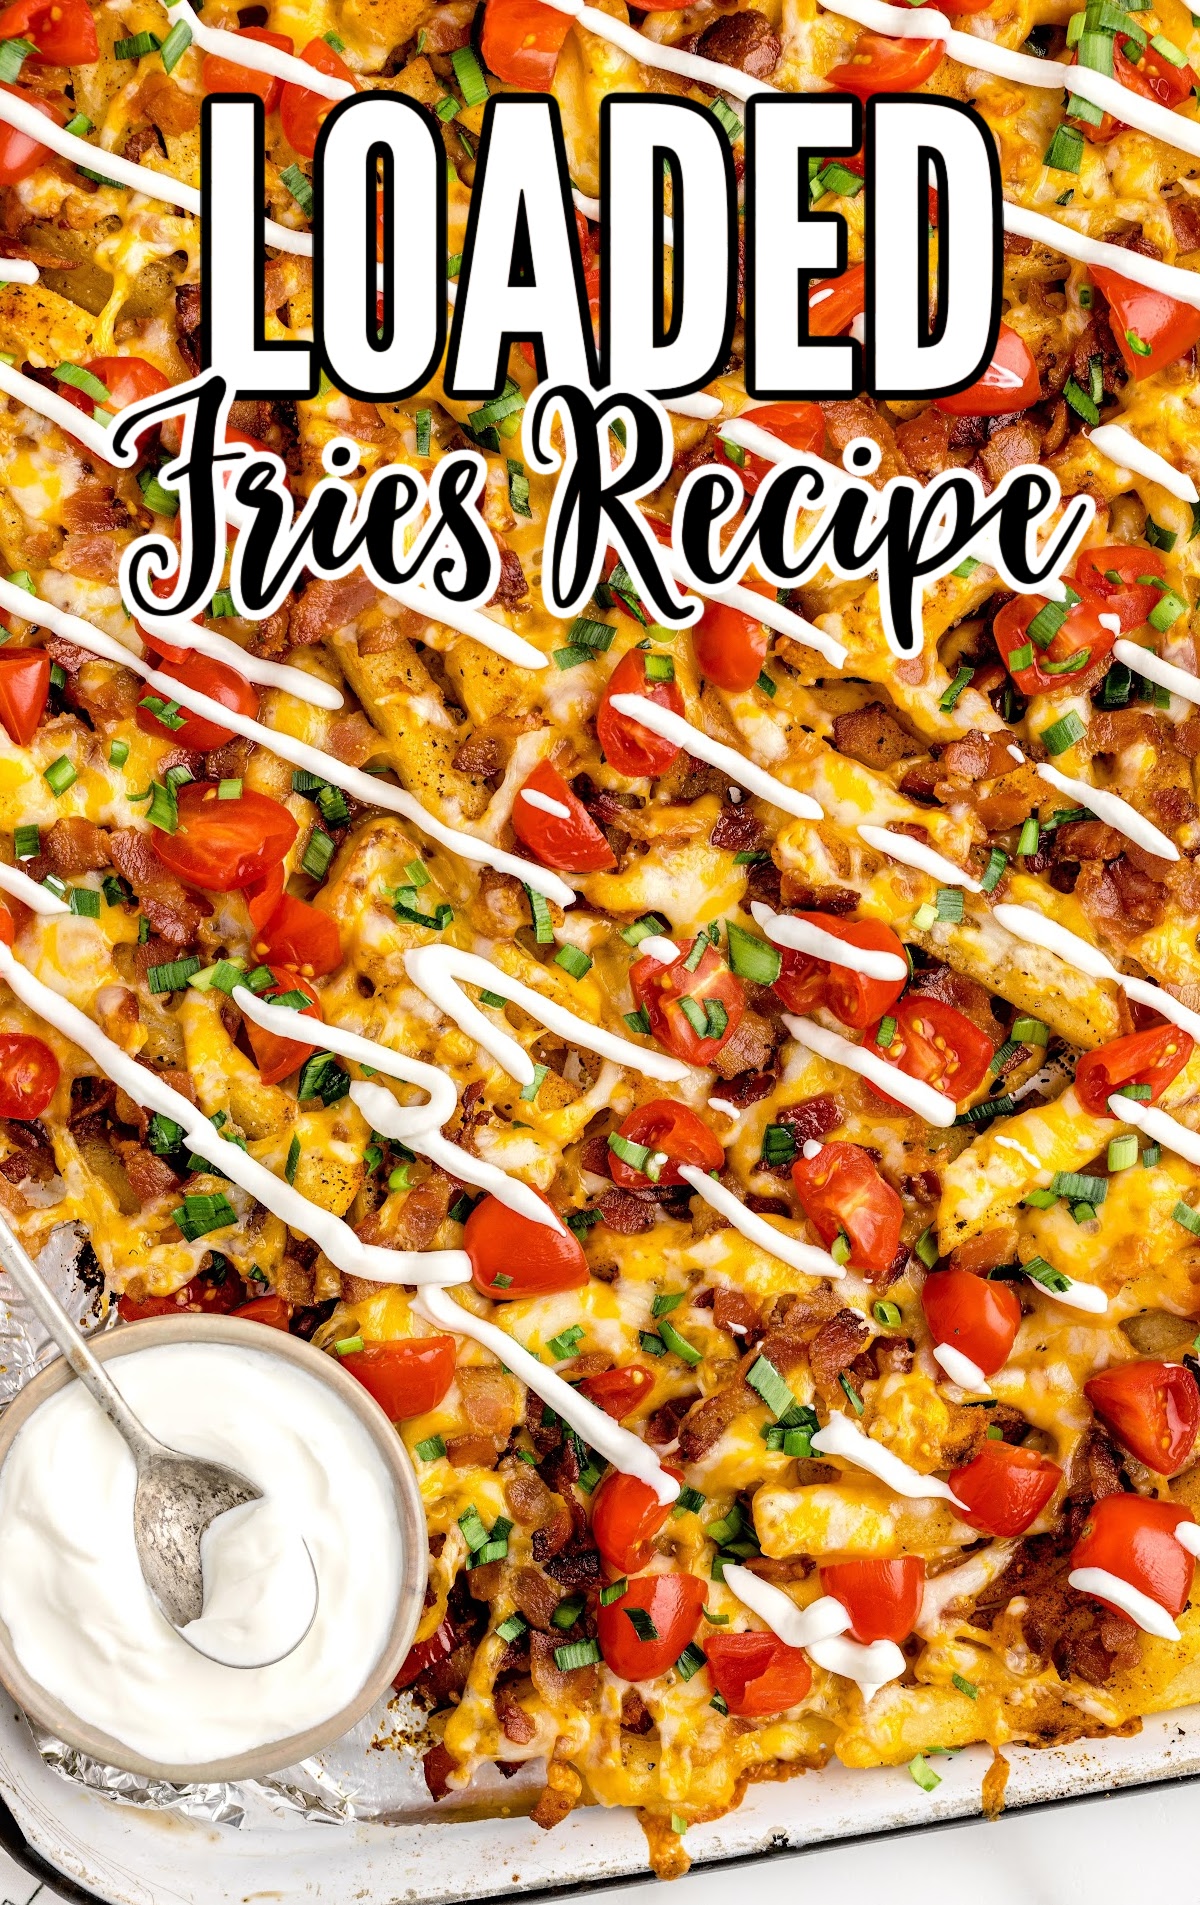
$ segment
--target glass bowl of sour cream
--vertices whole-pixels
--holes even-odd
[[[90,1343],[148,1429],[170,1446],[230,1464],[262,1488],[270,1525],[310,1551],[321,1591],[314,1625],[294,1653],[270,1666],[245,1669],[220,1665],[189,1647],[159,1612],[140,1573],[133,1541],[134,1463],[125,1443],[60,1359],[33,1379],[0,1419],[0,1682],[36,1723],[104,1763],[177,1782],[255,1778],[319,1752],[354,1726],[386,1691],[413,1641],[424,1603],[429,1556],[420,1491],[401,1437],[365,1389],[328,1356],[284,1332],[231,1317],[185,1314],[127,1324]],[[288,1584],[243,1546],[245,1595],[225,1571],[221,1597],[261,1633],[270,1633],[275,1598]]]

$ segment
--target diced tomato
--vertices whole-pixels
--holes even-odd
[[[632,777],[658,777],[672,765],[681,750],[676,743],[664,739],[630,717],[614,710],[611,704],[614,696],[639,695],[681,717],[685,709],[682,695],[676,681],[647,681],[645,650],[632,649],[623,656],[607,683],[597,715],[597,734],[608,763],[621,775]]]
[[[601,1372],[578,1383],[579,1392],[616,1421],[628,1417],[655,1387],[655,1377],[649,1369],[640,1365],[630,1365]]]
[[[285,1298],[275,1292],[241,1305],[232,1313],[236,1316],[287,1332],[290,1324],[291,1308]]]
[[[1127,57],[1120,39],[1114,42],[1113,75],[1117,82],[1136,94],[1153,100],[1170,110],[1188,98],[1197,81],[1193,70],[1187,62],[1178,68],[1149,43],[1144,47],[1137,62]],[[1105,111],[1098,125],[1070,116],[1070,122],[1078,126],[1092,144],[1105,144],[1128,127],[1125,122]],[[1071,63],[1078,64],[1077,53]]]
[[[848,920],[831,914],[799,911],[793,916],[860,950],[892,954],[900,960],[905,972],[895,980],[874,979],[854,970],[786,948],[782,949],[782,969],[773,989],[790,1011],[807,1014],[817,1004],[825,1004],[845,1025],[862,1030],[879,1021],[901,995],[907,982],[908,965],[903,944],[893,930],[882,921],[871,919]]]
[[[771,1632],[725,1632],[707,1635],[704,1645],[712,1685],[724,1698],[729,1714],[744,1718],[760,1718],[786,1711],[804,1699],[812,1687],[811,1665],[802,1650],[787,1645]]]
[[[31,742],[37,729],[48,698],[50,679],[50,658],[42,648],[28,648],[9,652],[0,652],[0,720],[13,743],[24,746]]]
[[[1173,1474],[1191,1454],[1200,1426],[1200,1391],[1190,1369],[1147,1358],[1103,1371],[1086,1382],[1083,1388],[1091,1404],[1118,1442],[1149,1469],[1165,1475]]]
[[[8,903],[0,900],[0,943],[11,947],[14,943],[15,933],[15,925],[13,916]]]
[[[290,145],[302,157],[312,159],[321,126],[336,102],[323,95],[290,83],[283,86],[280,107],[282,129]],[[346,80],[358,88],[351,71],[325,39],[315,37],[299,55],[302,61],[328,76]]]
[[[636,1573],[646,1567],[653,1555],[652,1538],[665,1526],[672,1504],[660,1502],[653,1488],[636,1476],[613,1469],[603,1481],[593,1497],[591,1529],[594,1541],[603,1559],[616,1575]],[[679,1469],[668,1468],[667,1472],[678,1480],[682,1479]]]
[[[742,984],[710,943],[692,971],[686,965],[696,942],[679,943],[679,957],[668,965],[647,954],[630,969],[630,984],[636,1004],[646,1010],[653,1036],[680,1060],[698,1066],[708,1066],[739,1026],[746,1006]]]
[[[792,1178],[806,1215],[827,1247],[843,1234],[850,1247],[849,1266],[874,1274],[890,1268],[899,1247],[904,1208],[896,1191],[884,1181],[869,1154],[859,1145],[839,1141],[824,1144],[812,1158],[798,1157],[792,1167]]]
[[[15,0],[0,13],[0,40],[25,40],[35,47],[32,60],[60,66],[81,66],[96,62],[99,57],[98,39],[92,11],[86,0]]]
[[[603,1658],[613,1673],[627,1680],[640,1681],[655,1678],[672,1666],[697,1632],[708,1584],[692,1574],[672,1572],[642,1576],[630,1581],[622,1597],[598,1610],[598,1636]],[[654,1637],[640,1638],[628,1610],[639,1609],[647,1616]]]
[[[456,1345],[453,1335],[441,1334],[365,1343],[362,1349],[339,1356],[339,1363],[363,1385],[393,1422],[422,1415],[438,1405],[446,1394],[454,1377]]]
[[[1033,356],[1023,339],[1006,324],[1001,323],[992,361],[979,379],[960,392],[934,398],[935,407],[947,414],[955,416],[999,416],[1023,410],[1040,399],[1040,380]]]
[[[820,280],[810,289],[808,301],[808,329],[810,337],[834,337],[847,331],[854,320],[865,312],[865,265],[852,265],[837,278]]]
[[[865,30],[859,36],[848,61],[833,68],[825,77],[830,90],[852,93],[865,100],[878,93],[912,91],[931,77],[941,64],[945,49],[942,40],[896,39]]]
[[[823,1591],[841,1602],[851,1617],[850,1633],[854,1639],[866,1645],[881,1639],[901,1643],[913,1630],[920,1610],[926,1573],[923,1557],[907,1555],[892,1559],[853,1560],[820,1566],[820,1580]]]
[[[472,1209],[464,1229],[463,1245],[471,1261],[474,1285],[485,1294],[497,1300],[509,1300],[582,1288],[589,1280],[587,1261],[579,1241],[570,1230],[539,1224],[506,1206],[489,1194]]]
[[[1126,278],[1105,267],[1094,266],[1091,275],[1107,299],[1111,309],[1111,329],[1126,364],[1133,378],[1142,379],[1174,363],[1200,339],[1200,309]]]
[[[455,1629],[451,1621],[446,1618],[428,1639],[414,1644],[405,1658],[392,1684],[396,1690],[402,1690],[410,1685],[423,1673],[438,1662],[449,1657],[456,1643]]]
[[[1195,1560],[1175,1537],[1175,1529],[1182,1523],[1195,1524],[1192,1509],[1169,1501],[1148,1499],[1136,1494],[1114,1493],[1094,1503],[1070,1557],[1071,1571],[1092,1568],[1106,1570],[1158,1603],[1173,1617],[1181,1615],[1191,1592]],[[1099,1596],[1093,1597],[1124,1619],[1123,1610]]]
[[[239,65],[235,61],[213,54],[206,54],[203,61],[202,83],[205,94],[251,94],[262,99],[266,113],[271,113],[279,104],[284,84],[275,75]],[[290,55],[295,51],[291,36],[272,32],[260,27],[237,28],[238,37],[257,41]]]
[[[247,718],[256,718],[259,710],[259,696],[252,685],[225,663],[200,654],[192,654],[179,661],[165,660],[159,663],[159,672]],[[183,707],[166,722],[146,705],[144,696],[137,709],[137,724],[143,731],[194,752],[205,752],[222,746],[234,737],[234,731]],[[167,698],[156,690],[152,698],[162,702]]]
[[[90,418],[97,409],[113,415],[141,398],[159,394],[170,387],[170,380],[155,367],[140,357],[115,356],[89,359],[81,367],[99,381],[109,393],[108,400],[97,404],[94,397],[73,385],[62,383],[56,385],[57,393]],[[162,587],[156,587],[156,593],[169,594],[175,578],[162,579]]]
[[[993,1281],[964,1270],[950,1269],[928,1276],[922,1290],[922,1306],[934,1343],[958,1349],[987,1377],[998,1371],[1009,1358],[1023,1316],[1019,1299],[1008,1283]]]
[[[487,0],[480,48],[485,66],[501,80],[530,92],[548,92],[552,89],[558,57],[572,24],[570,16],[539,0]]]
[[[15,185],[22,181],[53,156],[51,149],[28,134],[0,121],[0,185]],[[0,81],[0,89],[13,95],[43,114],[55,124],[63,124],[63,114],[48,101],[26,88]]]
[[[244,1287],[239,1277],[230,1271],[219,1277],[199,1275],[169,1295],[138,1298],[125,1292],[118,1301],[118,1311],[122,1321],[130,1322],[179,1312],[229,1314],[244,1308]]]
[[[1017,595],[1007,602],[994,619],[993,632],[999,653],[1021,693],[1030,696],[1072,686],[1077,676],[1111,651],[1117,634],[1102,623],[1099,616],[1110,612],[1098,597],[1086,596],[1071,608],[1044,650],[1029,635],[1030,625],[1048,604],[1041,596]]]
[[[959,1102],[969,1096],[985,1078],[996,1048],[994,1042],[960,1011],[941,1000],[911,992],[896,1003],[890,1015],[897,1021],[891,1041],[885,1048],[878,1045],[879,1024],[864,1032],[863,1047],[908,1074]]]
[[[740,419],[769,433],[791,448],[808,454],[819,455],[825,447],[825,422],[823,413],[817,403],[779,402],[752,407],[743,412]],[[730,456],[719,434],[714,441],[716,460],[738,470],[746,492],[752,495],[776,466],[774,462],[750,452],[742,452],[744,463],[737,463]]]
[[[247,1034],[263,1085],[274,1085],[299,1068],[316,1049],[315,1044],[281,1037],[259,1026],[247,1018],[245,1022]],[[321,1020],[323,1016],[319,999],[309,983],[297,971],[273,965],[270,969],[280,994],[297,991],[301,992],[311,1001],[306,1007],[297,1009],[296,1016]]]
[[[1049,1458],[1035,1450],[988,1439],[972,1461],[950,1473],[949,1485],[962,1507],[963,1519],[981,1532],[1003,1538],[1012,1538],[1024,1533],[1038,1517],[1062,1480],[1063,1470]]]
[[[253,951],[256,958],[272,965],[277,963],[296,969],[309,978],[325,976],[337,970],[342,962],[342,950],[337,924],[330,914],[286,893],[266,926],[253,942]]]
[[[283,899],[285,876],[282,863],[277,863],[261,876],[249,883],[242,889],[255,933],[260,936],[279,910]]]
[[[60,1070],[58,1061],[50,1047],[41,1039],[26,1033],[2,1032],[0,1036],[0,1116],[26,1121],[38,1118],[51,1102],[59,1081]]]
[[[1168,1022],[1119,1038],[1083,1054],[1076,1065],[1075,1090],[1085,1110],[1096,1116],[1111,1116],[1108,1098],[1132,1083],[1149,1088],[1152,1103],[1187,1064],[1195,1045],[1190,1034]]]
[[[544,866],[559,870],[579,873],[608,870],[618,864],[606,838],[566,781],[548,761],[542,761],[533,769],[520,788],[512,805],[512,823],[515,836]],[[546,801],[567,812],[555,812],[539,804]]]
[[[1161,578],[1165,576],[1165,563],[1160,552],[1145,546],[1122,544],[1086,550],[1079,558],[1073,580],[1074,588],[1087,601],[1094,602],[1100,612],[1119,617],[1122,634],[1128,634],[1144,624],[1162,592],[1152,584],[1139,579],[1149,576]]]
[[[691,632],[696,665],[707,680],[731,693],[750,689],[757,682],[766,657],[769,637],[767,627],[751,616],[720,602],[709,601]],[[760,592],[774,594],[761,584]]]
[[[178,829],[173,835],[152,829],[151,842],[160,860],[181,879],[212,891],[225,892],[244,888],[281,863],[297,837],[297,822],[280,802],[245,788],[237,799],[220,799],[216,782],[191,782],[178,790]],[[281,958],[281,963],[300,966],[303,961]]]
[[[636,1107],[622,1122],[617,1136],[654,1152],[665,1153],[668,1160],[653,1181],[661,1187],[685,1183],[676,1167],[680,1164],[695,1166],[707,1172],[721,1168],[725,1162],[723,1147],[704,1121],[686,1106],[673,1100],[657,1099]],[[610,1149],[609,1168],[614,1181],[623,1188],[646,1188],[651,1181],[642,1170],[635,1169]]]

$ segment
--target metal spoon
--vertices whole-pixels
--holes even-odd
[[[161,1612],[190,1647],[229,1666],[256,1667],[270,1665],[292,1653],[306,1636],[317,1611],[318,1585],[310,1551],[304,1546],[312,1576],[312,1608],[302,1631],[268,1659],[238,1660],[211,1654],[186,1627],[201,1618],[205,1601],[200,1540],[212,1522],[230,1510],[263,1497],[260,1488],[229,1466],[175,1451],[150,1434],[132,1410],[44,1280],[5,1220],[0,1216],[0,1267],[13,1279],[71,1368],[131,1449],[138,1473],[134,1505],[134,1539],[142,1574]]]

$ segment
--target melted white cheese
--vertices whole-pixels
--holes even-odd
[[[892,953],[861,948],[840,939],[805,920],[786,914],[776,913],[765,903],[754,901],[750,908],[752,915],[769,940],[776,944],[881,981],[906,980],[909,968],[905,960]]]
[[[923,1475],[880,1443],[874,1440],[842,1414],[832,1414],[825,1426],[812,1436],[811,1445],[817,1452],[848,1462],[869,1472],[898,1494],[909,1499],[944,1499],[960,1507],[948,1484],[934,1476]]]
[[[983,1372],[978,1366],[962,1352],[949,1343],[938,1343],[933,1346],[932,1355],[951,1380],[966,1390],[990,1395],[991,1391]]]
[[[1200,704],[1200,677],[1162,659],[1152,650],[1146,649],[1123,637],[1114,644],[1113,653],[1114,658],[1144,677],[1195,704]]]
[[[922,1081],[913,1078],[875,1054],[806,1018],[785,1012],[782,1019],[794,1038],[819,1055],[863,1076],[893,1099],[906,1105],[928,1122],[944,1128],[951,1126],[957,1113],[955,1101]]]
[[[859,824],[857,831],[867,844],[900,863],[921,871],[946,884],[957,886],[974,893],[982,890],[979,882],[927,844],[885,828],[869,824]]]
[[[1124,467],[1157,483],[1179,499],[1189,503],[1200,501],[1200,495],[1193,481],[1156,452],[1143,445],[1123,427],[1114,423],[1095,427],[1090,433],[1090,441],[1116,465]]]
[[[1085,805],[1102,820],[1152,854],[1170,860],[1176,860],[1181,856],[1173,842],[1126,801],[1106,790],[1099,789],[1080,779],[1064,774],[1047,762],[1037,767],[1038,776],[1058,790]]]
[[[844,1275],[844,1269],[825,1251],[788,1236],[749,1209],[726,1187],[698,1167],[682,1164],[675,1168],[700,1197],[758,1247],[803,1273],[837,1279]]]
[[[738,751],[712,739],[687,720],[642,695],[618,694],[611,698],[611,706],[618,713],[638,722],[655,734],[686,750],[690,754],[717,767],[741,787],[798,818],[819,820],[825,816],[823,810],[812,797],[792,788],[749,761]]]
[[[1122,1611],[1142,1630],[1159,1638],[1178,1641],[1182,1638],[1175,1622],[1164,1607],[1123,1579],[1102,1568],[1087,1567],[1072,1570],[1068,1575],[1068,1584],[1078,1592],[1107,1601]]]

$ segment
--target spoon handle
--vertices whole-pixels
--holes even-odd
[[[33,1262],[3,1217],[0,1215],[0,1267],[13,1279],[74,1372],[131,1448],[137,1461],[160,1452],[161,1445],[146,1431],[41,1276]]]

